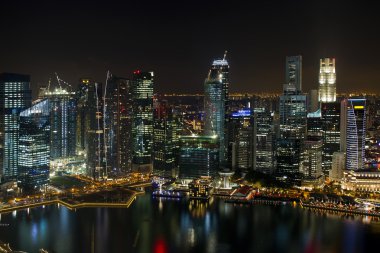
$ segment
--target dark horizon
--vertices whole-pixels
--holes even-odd
[[[294,1],[273,1],[257,4],[253,7],[244,2],[220,1],[194,1],[188,4],[164,2],[142,1],[109,2],[97,3],[89,1],[59,3],[50,1],[40,1],[36,3],[21,1],[5,2],[0,11],[0,26],[4,36],[0,43],[0,72],[9,72],[30,74],[34,90],[40,85],[45,85],[55,72],[64,80],[75,86],[81,77],[90,77],[99,82],[105,82],[107,69],[117,76],[131,78],[133,70],[138,69],[155,72],[155,91],[160,93],[169,92],[203,92],[203,82],[214,58],[222,58],[226,49],[230,68],[230,92],[280,92],[285,79],[285,56],[303,55],[303,92],[318,88],[319,59],[325,57],[336,57],[337,85],[338,92],[359,91],[375,93],[380,82],[380,74],[376,73],[380,66],[380,58],[377,11],[373,4],[364,2],[312,1]]]

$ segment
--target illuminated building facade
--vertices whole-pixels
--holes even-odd
[[[202,136],[193,135],[189,136],[181,136],[180,139],[179,164],[179,178],[189,178],[193,179],[202,176],[211,176],[213,177],[217,175],[219,167],[219,141],[216,135],[212,136]]]
[[[130,80],[126,78],[117,77],[109,73],[109,74],[105,88],[103,120],[104,120],[104,149],[107,174],[114,173],[112,174],[123,172],[131,171],[132,159],[132,112],[133,110],[132,89]]]
[[[287,175],[295,175],[300,172],[301,160],[301,153],[303,149],[303,141],[306,135],[307,117],[307,110],[306,95],[300,95],[293,84],[284,84],[284,94],[280,96],[280,106],[279,110],[280,116],[280,134],[279,139],[277,142],[277,173]]]
[[[275,166],[275,142],[274,117],[274,113],[267,110],[263,108],[254,108],[254,142],[253,146],[254,150],[253,163],[253,169],[268,174],[272,174],[274,170]]]
[[[352,191],[375,192],[379,192],[380,190],[380,173],[378,170],[372,171],[374,170],[361,170],[357,171],[349,170],[345,170],[343,173],[342,189],[350,190]]]
[[[152,159],[153,137],[153,96],[154,76],[153,72],[142,72],[138,70],[133,73],[132,88],[133,107],[132,126],[133,157],[132,160],[133,166],[135,170],[152,170]]]
[[[49,101],[46,99],[35,104],[31,107],[25,110],[20,113],[20,124],[19,145],[18,160],[19,172],[18,179],[20,187],[27,191],[41,188],[47,185],[49,181],[50,133],[50,120],[49,118],[50,114]]]
[[[240,169],[246,171],[253,168],[253,164],[254,140],[254,116],[250,108],[241,110],[230,113],[232,114],[229,117],[227,128],[227,134],[229,146],[228,151],[228,165],[233,169]]]
[[[212,182],[211,178],[205,177],[200,177],[202,178],[195,179],[191,182],[188,184],[189,190],[189,195],[190,199],[207,199],[211,196],[212,190],[213,192]]]
[[[51,127],[51,135],[50,140],[51,144],[50,151],[50,159],[64,158],[71,157],[76,155],[76,101],[74,95],[75,93],[67,90],[61,87],[51,90],[46,90],[44,98],[49,99]]]
[[[319,101],[322,102],[335,102],[336,100],[336,79],[335,62],[335,58],[325,58],[320,60],[319,85]]]
[[[358,98],[359,99],[351,98],[342,101],[342,115],[344,115],[342,118],[342,128],[345,130],[341,131],[341,140],[343,143],[343,149],[346,153],[346,170],[356,170],[364,168],[365,150],[366,122],[366,99]]]
[[[302,91],[302,57],[303,56],[300,55],[296,56],[287,56],[286,59],[286,68],[285,72],[286,74],[285,78],[285,82],[294,86],[299,93]]]
[[[332,158],[334,153],[340,151],[340,126],[341,108],[340,103],[336,102],[330,103],[321,103],[322,126],[323,138],[323,161],[322,168],[325,175],[327,176],[332,167]]]
[[[10,73],[2,73],[0,76],[0,160],[1,172],[3,179],[7,180],[16,179],[18,173],[19,129],[19,116],[20,112],[31,106],[30,76]]]
[[[172,105],[171,107],[166,100],[162,101],[158,100],[154,104],[154,108],[153,145],[153,168],[155,172],[161,171],[166,176],[172,176],[174,168],[178,165],[177,157],[179,145],[179,126],[180,122],[177,116],[173,111]]]
[[[205,135],[217,135],[219,140],[220,151],[219,158],[221,163],[224,163],[226,158],[225,128],[226,124],[226,115],[228,111],[228,97],[229,75],[229,66],[227,61],[225,59],[221,60],[216,60],[214,61],[207,77],[204,84],[205,92],[204,106],[205,110]]]
[[[322,175],[322,145],[323,141],[321,136],[308,136],[306,140],[304,142],[304,151],[302,157],[302,165],[301,172],[306,179],[311,180],[315,180],[319,179]]]

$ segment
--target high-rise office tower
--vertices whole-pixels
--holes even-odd
[[[366,99],[358,98],[349,98],[351,99],[346,99],[341,102],[342,106],[341,111],[342,115],[341,128],[341,143],[342,151],[346,151],[346,169],[351,170],[364,169],[365,149],[366,123]]]
[[[90,79],[84,78],[79,80],[79,88],[76,94],[77,111],[76,146],[78,155],[82,155],[85,157],[86,165],[86,175],[97,180],[103,178],[105,175],[104,143],[103,132],[104,134],[103,121],[103,104],[104,100],[103,95],[103,86],[101,83],[97,83]]]
[[[311,113],[317,111],[319,109],[318,94],[318,90],[316,89],[314,89],[309,91],[307,99],[308,103],[308,112]]]
[[[319,85],[319,101],[322,102],[335,102],[336,100],[336,77],[335,62],[335,58],[325,58],[320,60]]]
[[[253,164],[254,140],[254,116],[250,108],[240,110],[233,112],[230,114],[227,126],[227,137],[229,145],[228,146],[228,167],[231,167],[233,169],[237,169],[247,171],[253,168]]]
[[[291,84],[284,84],[284,94],[280,96],[280,106],[279,110],[280,114],[280,138],[277,143],[277,172],[280,174],[295,175],[300,172],[301,160],[301,153],[303,149],[303,141],[306,135],[307,113],[306,95],[300,95],[295,86]]]
[[[307,114],[307,136],[317,136],[322,138],[323,134],[322,117],[321,110],[317,110],[317,111],[310,113]]]
[[[302,165],[301,172],[306,180],[317,180],[321,178],[322,174],[322,137],[320,136],[307,136],[306,140],[304,142],[304,149],[302,157]]]
[[[302,93],[302,57],[303,56],[300,55],[296,56],[287,56],[286,59],[286,73],[285,80],[286,84],[290,84],[294,86],[298,93]]]
[[[152,158],[153,136],[153,98],[154,76],[153,72],[142,72],[138,70],[133,72],[132,89],[133,106],[132,127],[133,155],[132,161],[134,170],[152,170]]]
[[[0,164],[2,176],[5,180],[14,179],[18,176],[18,155],[19,133],[19,113],[25,109],[31,106],[30,76],[10,73],[2,73],[0,76]]]
[[[49,118],[50,114],[49,101],[46,99],[35,104],[31,107],[25,110],[20,113],[20,121],[19,146],[18,159],[19,173],[18,177],[21,187],[26,191],[37,189],[39,189],[47,184],[49,180],[50,134],[50,120]]]
[[[340,103],[336,102],[331,103],[321,103],[322,126],[323,138],[323,160],[322,165],[323,173],[327,176],[332,167],[332,158],[334,153],[340,151],[340,126],[341,108]]]
[[[225,127],[227,118],[226,115],[228,112],[228,102],[229,70],[229,66],[224,56],[224,59],[214,61],[207,77],[204,84],[205,92],[204,109],[205,107],[205,135],[217,135],[219,140],[220,150],[219,158],[221,163],[224,163],[226,158]]]
[[[58,87],[46,91],[44,97],[45,98],[49,99],[51,127],[51,136],[50,140],[51,144],[50,151],[50,159],[60,159],[70,157],[76,155],[76,106],[75,93],[68,90],[62,87]]]
[[[216,176],[219,168],[219,141],[217,135],[211,136],[201,136],[194,135],[190,136],[181,136],[180,139],[179,164],[179,178],[197,178],[201,176]]]
[[[165,176],[173,176],[174,170],[178,163],[177,159],[179,142],[179,120],[173,112],[173,108],[168,103],[168,101],[157,98],[156,97],[154,105],[153,145],[153,168],[155,172],[161,172]]]
[[[254,108],[254,144],[253,146],[254,150],[253,165],[253,169],[267,174],[272,174],[274,170],[275,162],[275,139],[276,137],[274,127],[274,113],[269,111],[264,108]]]
[[[86,153],[87,175],[97,180],[105,177],[106,173],[105,167],[104,146],[104,130],[103,123],[104,125],[103,116],[103,87],[102,83],[92,82],[88,86],[88,97],[87,104],[86,117],[88,121],[88,127],[86,130],[86,139],[87,139],[85,147]]]
[[[125,78],[117,77],[109,73],[108,74],[107,82],[105,87],[103,104],[104,108],[103,118],[104,122],[104,148],[106,167],[107,173],[117,173],[130,171],[132,162],[132,108],[133,105],[132,100],[132,87],[130,80]]]
[[[86,148],[88,140],[87,131],[90,128],[89,123],[88,103],[89,95],[89,86],[94,85],[94,83],[91,79],[87,78],[81,78],[79,81],[78,89],[75,96],[76,98],[77,111],[76,126],[76,154],[80,155],[84,155],[87,153]]]

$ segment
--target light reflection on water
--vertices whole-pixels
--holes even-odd
[[[151,252],[157,249],[161,252],[324,252],[344,251],[349,252],[363,252],[371,246],[376,246],[380,232],[380,225],[370,217],[348,216],[317,212],[290,206],[240,206],[226,203],[222,200],[214,199],[213,202],[163,199],[153,199],[148,194],[138,198],[128,209],[85,208],[71,211],[64,207],[55,205],[26,210],[0,215],[1,222],[11,224],[7,227],[0,227],[0,240],[9,242],[14,249],[37,253],[39,248],[49,249],[60,253],[71,252]]]

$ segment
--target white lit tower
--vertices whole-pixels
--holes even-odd
[[[336,100],[336,77],[335,62],[335,58],[325,58],[320,60],[319,85],[319,102],[335,102]]]

